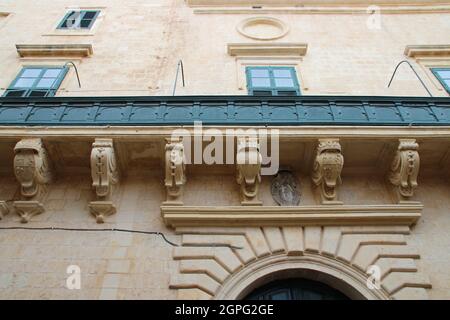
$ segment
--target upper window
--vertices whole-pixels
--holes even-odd
[[[431,69],[433,73],[441,83],[448,93],[450,93],[450,68],[433,68]]]
[[[248,93],[251,95],[262,95],[285,96],[295,96],[300,95],[300,90],[296,72],[294,67],[271,67],[259,66],[257,67],[247,67],[246,70]]]
[[[5,97],[47,97],[54,96],[67,72],[67,67],[24,67],[20,72],[16,78],[11,84],[4,94]]]
[[[90,29],[93,25],[100,12],[101,11],[95,10],[83,10],[79,11],[69,11],[58,26],[58,29]]]

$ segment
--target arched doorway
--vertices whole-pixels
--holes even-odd
[[[389,299],[389,295],[383,290],[373,290],[369,289],[366,283],[367,275],[357,269],[353,268],[338,260],[322,256],[311,254],[307,254],[300,256],[290,256],[280,255],[264,257],[254,261],[246,267],[235,273],[228,279],[217,293],[214,298],[219,300],[224,299],[232,300],[251,299],[265,299],[264,297],[252,296],[253,293],[259,294],[259,290],[267,289],[269,293],[261,292],[261,294],[269,294],[272,289],[276,290],[276,286],[284,283],[276,281],[292,281],[292,279],[298,279],[298,285],[300,290],[305,290],[307,287],[310,293],[312,288],[317,291],[320,286],[323,290],[317,294],[323,294],[322,298],[327,298],[327,294],[332,295],[331,292],[338,293],[334,295],[335,298],[342,297],[346,299],[358,300],[373,299]],[[296,290],[295,288],[291,288],[284,286],[281,290]],[[295,298],[296,293],[291,292],[287,295]],[[285,299],[280,296],[279,299]]]
[[[349,298],[339,291],[325,284],[320,282],[302,278],[293,278],[291,279],[286,279],[273,281],[262,286],[254,290],[243,299],[245,300],[348,300]]]

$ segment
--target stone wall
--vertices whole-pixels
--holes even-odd
[[[178,61],[182,59],[185,67],[186,87],[178,86],[177,95],[246,94],[245,84],[241,91],[237,80],[239,71],[234,58],[227,54],[227,43],[256,43],[261,41],[250,39],[239,33],[236,28],[245,19],[257,16],[277,18],[290,29],[284,37],[262,43],[307,43],[308,51],[297,67],[300,77],[303,94],[382,95],[427,95],[412,72],[405,65],[401,68],[391,88],[385,88],[396,64],[405,58],[404,53],[406,45],[427,45],[446,44],[445,36],[449,31],[450,12],[443,10],[429,10],[413,14],[406,12],[380,14],[380,28],[368,29],[367,24],[370,16],[364,12],[356,13],[314,14],[285,12],[274,14],[244,14],[196,13],[181,0],[161,0],[149,2],[144,0],[131,0],[124,7],[119,0],[107,1],[43,1],[3,1],[0,11],[10,13],[0,25],[3,35],[0,41],[0,88],[6,89],[23,65],[59,63],[57,57],[37,59],[18,57],[15,44],[63,44],[86,43],[93,45],[94,52],[91,58],[73,59],[78,65],[83,87],[79,89],[73,70],[63,83],[58,95],[68,96],[123,95],[171,95]],[[103,11],[92,31],[85,35],[70,35],[66,32],[55,32],[55,27],[71,6],[83,8],[98,8]],[[448,96],[440,85],[422,67],[415,65],[419,74],[435,96]],[[448,65],[447,57],[441,64]]]
[[[450,12],[446,10],[410,13],[403,11],[381,15],[381,29],[372,30],[367,28],[368,15],[363,12],[351,13],[316,14],[281,11],[277,13],[199,13],[180,0],[129,0],[126,5],[120,0],[75,1],[80,8],[101,8],[102,14],[91,33],[83,35],[65,35],[55,32],[54,28],[74,2],[63,0],[17,1],[5,0],[0,6],[0,79],[0,89],[6,89],[23,65],[60,64],[72,59],[78,66],[82,84],[79,89],[72,69],[57,94],[62,96],[171,95],[178,60],[183,59],[187,86],[178,85],[177,95],[222,95],[247,94],[245,87],[241,85],[242,71],[237,60],[226,52],[229,43],[258,43],[237,32],[236,28],[244,19],[262,15],[278,19],[290,28],[288,34],[269,43],[305,43],[308,47],[306,55],[295,57],[303,94],[370,95],[400,95],[423,96],[427,94],[405,65],[401,68],[391,89],[385,88],[397,62],[405,59],[404,50],[407,45],[426,45],[447,44],[450,31]],[[221,287],[217,280],[212,286],[204,274],[194,273],[209,268],[193,254],[177,257],[179,251],[160,236],[112,231],[0,230],[0,298],[89,299],[139,299],[208,298],[212,296],[193,286],[205,281],[208,288]],[[394,282],[410,273],[420,274],[413,284],[423,285],[418,290],[408,287],[398,298],[428,297],[435,299],[450,299],[450,217],[448,213],[450,185],[436,164],[432,174],[421,174],[415,200],[424,203],[422,218],[408,231],[384,231],[380,234],[396,234],[391,242],[407,243],[408,252],[399,258],[414,259],[414,267],[394,266],[391,272],[403,273]],[[161,232],[175,244],[192,241],[184,231],[166,227],[161,216],[160,207],[165,198],[162,168],[155,165],[126,173],[114,195],[117,213],[108,218],[100,228],[117,228]],[[52,184],[44,201],[46,212],[33,218],[28,227],[99,228],[89,211],[88,204],[95,196],[89,171],[67,172],[62,169]],[[184,198],[184,205],[240,206],[239,191],[233,170],[223,173],[198,170],[189,175]],[[376,173],[346,174],[339,193],[340,200],[349,205],[390,204],[394,202],[385,179]],[[19,58],[15,44],[73,44],[92,43],[94,54],[86,58],[49,57],[39,58]],[[12,171],[13,141],[1,142],[8,155],[2,157],[3,166],[0,171],[0,200],[16,200],[19,189]],[[309,173],[297,170],[302,194],[301,205],[320,205],[313,192]],[[419,74],[435,96],[449,96],[422,65],[410,58]],[[81,290],[66,289],[67,269],[71,264],[81,267]],[[275,206],[270,191],[270,177],[263,177],[260,194],[263,206]],[[0,228],[22,226],[17,215],[11,213],[0,219]],[[179,274],[184,270],[194,278],[184,295],[177,289],[186,284]],[[291,247],[268,248],[267,256],[290,253]],[[389,241],[370,237],[377,231],[369,231],[370,245],[389,245]],[[449,57],[437,57],[435,63],[450,65]],[[228,234],[231,229],[224,227],[216,232]],[[244,258],[235,269],[243,270]]]

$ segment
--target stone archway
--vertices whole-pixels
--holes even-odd
[[[182,246],[174,248],[173,259],[180,261],[178,273],[171,276],[169,288],[178,290],[178,299],[241,299],[246,292],[272,274],[278,274],[303,271],[302,277],[321,277],[317,280],[339,287],[342,292],[352,298],[359,299],[428,299],[427,289],[431,287],[428,277],[421,272],[415,261],[421,258],[416,250],[408,244],[405,235],[410,233],[409,227],[400,226],[289,226],[282,227],[176,227],[176,232],[182,235]],[[381,290],[369,290],[366,285],[368,274],[366,274],[368,267],[375,264],[381,269]]]
[[[215,299],[241,299],[255,289],[275,280],[279,280],[289,278],[303,278],[317,281],[325,284],[341,292],[349,298],[358,300],[363,299],[389,299],[389,295],[384,289],[376,290],[370,290],[366,285],[366,279],[364,275],[335,260],[317,255],[292,256],[280,255],[270,256],[258,260],[232,275],[223,285],[215,296]]]

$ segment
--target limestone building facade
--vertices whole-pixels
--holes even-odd
[[[250,298],[450,299],[450,9],[450,2],[443,0],[404,0],[384,1],[348,0],[185,0],[52,0],[4,0],[0,5],[0,291],[0,299],[234,299]]]

